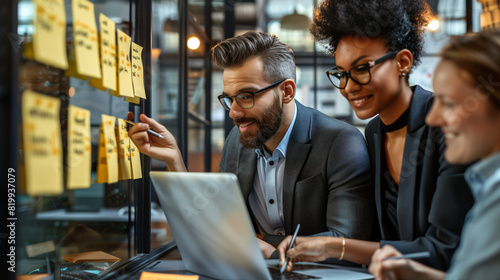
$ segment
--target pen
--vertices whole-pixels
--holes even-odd
[[[293,247],[294,243],[300,227],[300,223],[299,225],[298,223],[296,229],[294,233],[288,249],[289,250]],[[289,261],[289,258],[287,257],[284,264],[280,269],[280,273],[282,274],[284,272]]]
[[[430,252],[426,251],[422,251],[424,252],[419,252],[406,254],[399,256],[394,256],[386,258],[383,260],[396,259],[420,259],[429,258],[430,256]]]
[[[147,132],[154,136],[155,136],[161,139],[166,139],[163,136],[156,132],[150,129],[148,129]],[[127,120],[124,121],[127,123],[133,125],[135,125],[135,123],[131,121]]]

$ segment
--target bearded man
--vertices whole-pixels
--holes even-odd
[[[293,51],[287,44],[280,42],[276,36],[260,32],[250,32],[224,40],[212,48],[212,57],[215,65],[223,69],[224,92],[218,97],[222,106],[227,110],[235,125],[226,139],[219,168],[219,172],[230,172],[236,174],[257,234],[262,252],[266,258],[277,257],[275,247],[288,235],[292,234],[297,224],[301,224],[299,235],[315,235],[344,237],[368,240],[372,237],[372,228],[375,218],[374,197],[369,157],[365,141],[362,135],[355,127],[325,115],[317,110],[304,106],[295,100],[296,84],[296,70]],[[132,127],[128,133],[141,152],[154,158],[164,161],[170,171],[186,171],[181,155],[174,138],[167,129],[152,119],[141,114],[142,122]],[[149,127],[159,133],[166,139],[151,137],[146,132]],[[130,112],[129,119],[134,117]]]

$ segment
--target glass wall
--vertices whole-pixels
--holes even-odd
[[[113,96],[109,90],[102,90],[90,85],[88,76],[81,76],[59,68],[35,61],[29,52],[33,45],[34,23],[35,16],[47,15],[49,21],[56,17],[50,9],[45,9],[31,1],[21,0],[18,4],[18,33],[15,37],[19,42],[20,49],[18,78],[19,82],[19,100],[23,100],[21,107],[27,106],[24,98],[28,89],[44,96],[60,101],[59,117],[60,129],[60,138],[62,145],[60,150],[54,152],[62,153],[62,193],[42,190],[38,187],[37,191],[23,190],[28,179],[44,185],[43,181],[51,179],[43,174],[31,178],[27,171],[24,176],[22,171],[27,169],[24,153],[29,152],[30,147],[23,144],[23,139],[27,135],[20,135],[18,159],[18,179],[16,244],[17,254],[17,275],[35,274],[50,275],[56,279],[94,279],[110,269],[136,255],[135,233],[135,196],[134,179],[125,179],[112,183],[97,183],[98,158],[100,143],[101,114],[126,119],[128,110],[137,111],[136,106],[126,101],[121,97]],[[69,128],[69,109],[72,105],[90,112],[90,133],[88,137],[91,145],[84,148],[91,151],[90,170],[90,185],[83,183],[75,187],[69,185],[68,176],[75,162],[68,162],[69,144],[71,135],[77,132]],[[100,30],[99,21],[99,13],[104,14],[115,23],[116,27],[134,39],[133,26],[134,7],[130,1],[92,1],[97,29]],[[67,21],[59,23],[66,29],[66,54],[71,67],[75,43],[73,30],[80,22],[73,20],[72,0],[64,0],[64,9]],[[162,213],[152,212],[152,220],[156,223],[166,221]],[[166,232],[159,229],[154,232],[155,236],[164,238]],[[92,7],[83,1],[78,3],[91,11]],[[22,126],[26,125],[27,119],[22,119]],[[34,119],[32,126],[39,125]]]
[[[180,69],[187,72],[187,86],[182,89],[179,67],[179,56],[182,55],[179,50],[179,35],[180,21],[184,20],[179,13],[177,1],[164,0],[153,2],[153,63],[152,116],[168,128],[176,136],[182,151],[183,145],[188,153],[185,157],[188,169],[192,171],[217,171],[224,137],[222,127],[224,112],[216,97],[222,89],[221,72],[212,68],[210,57],[210,48],[216,40],[222,40],[224,3],[220,1],[212,1],[211,5],[202,1],[187,1],[188,8],[186,38],[190,42],[198,42],[189,46],[187,41],[183,47],[187,49],[187,69]],[[183,117],[187,117],[187,139],[183,139],[181,123]],[[152,166],[154,170],[165,170],[165,164],[154,160]],[[187,98],[185,105],[182,98]],[[207,22],[211,24],[207,30]],[[207,19],[207,13],[211,15]],[[211,8],[211,12],[206,11]]]

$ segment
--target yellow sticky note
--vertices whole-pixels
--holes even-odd
[[[75,49],[73,45],[71,48],[70,46],[68,53],[68,57],[69,63],[68,68],[65,73],[66,76],[69,76],[77,78],[83,80],[87,80],[88,77],[87,76],[78,74],[77,67],[77,62],[76,60]]]
[[[23,140],[26,180],[26,190],[27,194],[32,196],[37,195],[59,194],[63,192],[63,169],[61,136],[60,123],[60,101],[58,98],[50,97],[28,90],[24,90],[22,97],[22,120]]]
[[[142,174],[141,163],[140,153],[137,147],[131,139],[130,142],[130,150],[131,158],[132,174],[132,178],[134,179],[138,179],[142,178]]]
[[[140,280],[198,280],[200,276],[196,275],[186,275],[170,274],[162,273],[146,272],[142,272],[140,278]]]
[[[105,92],[107,91],[107,88],[104,87],[102,77],[100,78],[90,77],[88,81],[89,85],[95,88]],[[99,59],[101,66],[101,72],[102,70],[102,57],[100,53],[99,54]],[[101,41],[100,36],[99,34],[98,36],[99,40],[98,39],[99,43]]]
[[[116,90],[117,85],[116,66],[116,50],[117,52],[115,29],[115,23],[110,19],[101,13],[99,16],[100,25],[101,43],[101,56],[102,60],[103,82],[103,86],[111,90]]]
[[[103,154],[99,154],[99,164],[102,164],[102,161],[105,161],[106,169],[104,170],[98,168],[97,181],[98,183],[102,183],[102,179],[107,177],[106,183],[114,183],[118,181],[118,152],[115,134],[115,126],[116,118],[112,116],[104,115],[103,113],[102,118],[102,136],[101,136],[104,143],[104,146],[100,148],[99,152],[103,151]],[[106,175],[102,174],[102,172],[106,172]]]
[[[102,78],[91,78],[89,82],[90,85],[98,89],[105,91],[108,89],[115,91],[117,87],[116,83],[117,79],[116,65],[116,48],[115,23],[110,19],[103,14],[101,12],[99,16],[100,28],[99,44],[100,46],[100,59],[102,74]]]
[[[71,105],[68,107],[68,129],[67,152],[68,156],[67,165],[67,189],[89,188],[91,183],[90,181],[91,175],[91,144],[90,121],[90,111]]]
[[[119,95],[123,96],[134,97],[132,82],[131,71],[131,63],[130,56],[131,40],[130,36],[118,29],[117,30],[118,52],[117,51],[118,67],[118,90]]]
[[[107,183],[108,181],[108,169],[107,164],[106,143],[104,133],[103,123],[101,123],[100,128],[99,140],[98,155],[97,175],[96,182],[99,183]]]
[[[119,95],[117,91],[109,90],[108,93],[113,96],[121,98],[123,97]]]
[[[79,74],[97,78],[101,78],[101,72],[99,64],[98,39],[97,29],[95,20],[94,5],[92,2],[85,0],[72,0],[73,22],[73,35],[76,59],[77,70]]]
[[[140,104],[140,97],[136,96],[137,97],[125,97],[125,101],[128,102],[136,104]]]
[[[132,60],[132,77],[134,89],[134,96],[139,97],[146,99],[144,84],[143,72],[142,53],[143,48],[139,45],[133,42],[132,43],[132,54],[131,52]]]
[[[89,81],[89,85],[95,88],[105,92],[107,90],[104,86],[103,83],[102,78],[98,78],[90,77]]]
[[[119,167],[120,165],[119,172],[119,180],[132,179],[131,168],[130,142],[130,140],[128,136],[127,125],[123,119],[118,118],[118,126],[116,132],[118,143],[118,151]]]
[[[35,32],[33,36],[33,48],[35,60],[62,69],[68,69],[68,64],[66,52],[66,17],[64,4],[64,0],[35,0],[34,2],[36,7],[34,23],[35,28]]]
[[[27,59],[31,60],[35,60],[33,48],[33,43],[28,41],[23,46],[23,56]]]

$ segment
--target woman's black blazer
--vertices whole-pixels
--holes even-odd
[[[460,235],[466,214],[473,203],[473,197],[464,179],[463,174],[466,166],[451,165],[444,160],[444,152],[445,146],[443,134],[439,128],[428,127],[425,123],[425,117],[432,104],[433,94],[418,86],[412,87],[414,93],[410,107],[397,202],[397,217],[400,240],[383,240],[389,235],[386,218],[382,213],[382,201],[384,197],[381,188],[381,180],[386,180],[382,171],[388,168],[381,168],[382,160],[381,156],[384,151],[384,131],[378,116],[371,120],[367,126],[365,132],[369,150],[372,169],[375,174],[375,199],[380,230],[381,245],[390,244],[403,253],[422,251],[429,251],[431,255],[430,259],[421,262],[444,271],[449,267],[452,255],[459,244]]]

